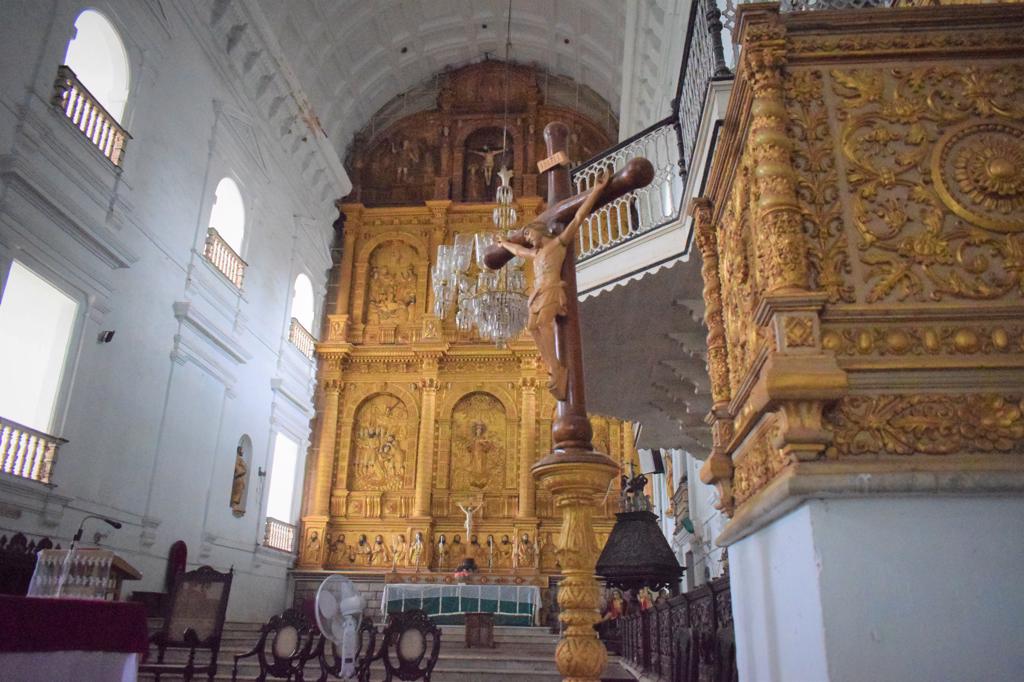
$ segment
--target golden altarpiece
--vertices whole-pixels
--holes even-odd
[[[473,556],[482,572],[546,575],[558,572],[555,548],[560,521],[549,494],[537,488],[530,467],[551,450],[551,424],[554,406],[534,343],[525,333],[502,348],[457,328],[453,320],[434,317],[430,272],[439,245],[453,243],[455,233],[493,231],[493,197],[501,167],[511,168],[519,216],[536,215],[541,205],[534,168],[544,153],[542,130],[553,119],[571,126],[570,153],[583,159],[608,146],[614,132],[575,110],[547,103],[544,75],[527,68],[487,61],[441,75],[434,109],[417,112],[357,137],[349,160],[355,189],[339,206],[344,221],[341,254],[332,274],[325,326],[316,350],[319,362],[317,412],[303,503],[299,568],[397,572],[452,571],[465,555]],[[621,463],[635,457],[631,424],[594,416],[594,446]],[[618,490],[611,490],[595,524],[598,544],[603,547],[617,511]],[[507,142],[502,152],[503,81],[509,79]],[[478,508],[472,519],[473,537],[466,537],[466,509]],[[444,535],[446,550],[437,550]]]

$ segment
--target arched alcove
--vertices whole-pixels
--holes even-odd
[[[127,54],[119,34],[109,20],[95,10],[87,9],[80,13],[75,22],[75,36],[68,44],[63,62],[74,71],[79,80],[100,103],[114,119],[121,123],[129,93],[130,75]]]
[[[314,294],[311,279],[305,274],[300,272],[295,279],[292,292],[291,315],[308,331],[312,334],[315,316]]]
[[[496,189],[501,183],[497,174],[503,167],[514,168],[513,154],[514,142],[510,134],[504,137],[505,150],[502,151],[503,138],[502,129],[497,127],[487,127],[475,131],[467,137],[464,144],[463,195],[463,200],[471,202],[489,202],[494,201]]]
[[[510,463],[506,461],[506,455],[510,451],[508,433],[508,420],[505,408],[498,398],[489,393],[478,391],[464,396],[455,405],[452,414],[452,467],[452,489],[465,490],[499,490],[506,487],[506,474]]]
[[[217,231],[225,242],[240,256],[243,242],[245,227],[245,211],[244,202],[240,191],[235,181],[228,177],[224,177],[217,184],[209,222],[209,226]]]

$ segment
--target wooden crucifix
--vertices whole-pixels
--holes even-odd
[[[534,281],[530,301],[530,320],[528,324],[550,376],[549,389],[558,401],[552,433],[556,451],[581,450],[590,451],[592,432],[586,408],[576,280],[575,237],[580,225],[589,214],[631,191],[648,185],[654,177],[653,165],[644,158],[633,159],[616,174],[601,179],[593,189],[570,197],[571,187],[566,153],[569,128],[561,122],[552,122],[545,127],[544,133],[549,161],[554,160],[554,165],[548,171],[548,208],[524,227],[511,233],[485,253],[485,264],[492,269],[499,269],[515,255],[534,259]],[[541,161],[541,168],[552,164]]]

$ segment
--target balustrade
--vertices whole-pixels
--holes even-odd
[[[266,521],[263,545],[269,548],[291,553],[295,551],[296,526],[267,516]]]
[[[643,672],[644,679],[687,682],[706,682],[735,679],[736,666],[730,589],[728,577],[721,577],[688,592],[669,599],[662,598],[650,609],[622,617],[619,622],[623,659],[637,672]]]
[[[679,171],[680,158],[677,125],[672,117],[668,117],[573,170],[572,179],[578,192],[584,192],[594,186],[602,173],[614,173],[621,169],[633,158],[644,157],[650,160],[655,170],[655,177],[648,186],[632,191],[592,213],[581,227],[577,239],[577,259],[578,263],[629,239],[679,219],[682,206],[683,183]]]
[[[289,341],[308,358],[312,359],[314,354],[316,339],[296,318],[292,317],[289,330]]]
[[[51,102],[57,108],[117,167],[121,167],[126,141],[132,137],[99,102],[79,80],[73,71],[67,65],[60,65],[58,70]]]
[[[241,288],[247,264],[220,235],[215,228],[209,227],[203,256],[233,283],[236,287]]]
[[[0,469],[5,473],[46,484],[50,482],[59,446],[67,441],[20,424],[11,420],[0,417]]]

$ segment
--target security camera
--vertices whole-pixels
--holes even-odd
[[[98,336],[98,343],[110,343],[114,337],[116,331],[111,330],[107,331],[101,331]]]

